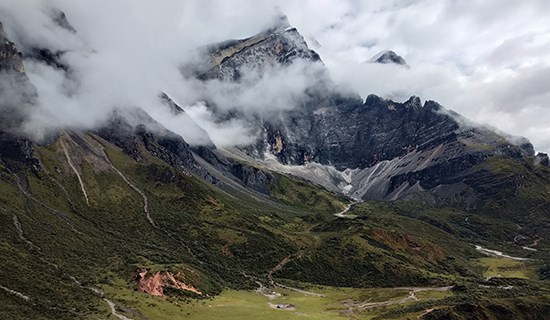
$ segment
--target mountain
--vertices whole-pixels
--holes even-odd
[[[309,89],[309,93],[299,107],[282,112],[275,117],[258,116],[250,121],[262,135],[258,136],[255,144],[239,148],[252,161],[262,161],[269,168],[293,174],[320,184],[332,191],[339,192],[357,199],[392,200],[411,200],[429,203],[453,203],[467,209],[480,208],[486,198],[498,197],[497,202],[506,201],[503,197],[495,195],[495,190],[480,187],[479,176],[492,176],[489,163],[498,159],[534,163],[534,147],[525,139],[508,137],[473,123],[433,101],[422,102],[415,96],[401,103],[370,95],[364,102],[357,96],[341,94],[326,76],[326,70],[322,70]],[[246,62],[246,69],[259,69],[267,64],[279,64],[281,68],[296,62],[317,64],[319,56],[311,51],[296,30],[284,24],[284,28],[273,28],[254,37],[209,46],[209,56],[224,57],[217,62],[211,61],[212,69],[198,75],[199,79],[217,78],[223,81],[238,81],[238,74]],[[277,163],[265,161],[276,157]],[[514,182],[506,186],[517,189]],[[232,116],[245,118],[237,113]],[[243,156],[237,152],[234,157]]]
[[[25,74],[24,63],[30,59],[70,73],[71,65],[61,64],[63,52],[50,48],[55,54],[36,55],[34,49],[21,53],[0,27],[0,222],[0,260],[0,318],[13,319],[258,319],[336,318],[383,319],[548,319],[549,310],[550,170],[546,154],[535,155],[532,144],[475,124],[433,101],[422,102],[416,96],[401,104],[371,94],[364,100],[334,84],[320,59],[284,17],[277,17],[273,27],[247,39],[229,41],[203,48],[205,62],[182,68],[183,72],[205,83],[212,81],[240,84],[249,71],[265,77],[274,70],[300,64],[313,71],[298,106],[269,113],[228,110],[204,97],[207,105],[220,120],[231,118],[245,121],[260,132],[253,144],[230,148],[218,148],[208,135],[168,94],[158,90],[160,103],[204,140],[203,145],[191,145],[142,109],[124,105],[109,114],[107,121],[90,130],[69,128],[52,133],[50,138],[37,144],[18,130],[40,97]],[[50,18],[71,33],[78,32],[58,10]]]
[[[400,56],[393,51],[389,50],[385,50],[387,51],[382,51],[374,56],[370,59],[367,61],[370,63],[390,64],[394,64],[403,66],[409,68],[409,67],[405,60]]]
[[[295,28],[292,28],[288,22],[286,16],[277,17],[272,27],[254,36],[244,39],[226,41],[218,44],[209,45],[206,49],[210,59],[209,63],[205,63],[207,70],[201,70],[199,77],[206,80],[215,78],[223,80],[236,81],[241,77],[241,70],[245,65],[247,69],[259,70],[264,69],[271,65],[282,64],[287,64],[297,58],[313,61],[320,61],[319,55],[308,47],[304,39]]]

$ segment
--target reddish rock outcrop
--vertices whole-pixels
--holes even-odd
[[[157,296],[164,296],[164,289],[168,287],[174,288],[187,291],[192,292],[198,295],[203,295],[203,293],[193,286],[185,283],[180,279],[180,273],[174,274],[170,272],[162,272],[158,271],[154,273],[150,273],[144,269],[139,271],[137,277],[138,287],[138,291],[152,295]]]

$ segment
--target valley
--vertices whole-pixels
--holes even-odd
[[[319,54],[310,48],[304,36],[280,13],[262,30],[246,38],[227,40],[195,48],[190,58],[177,51],[169,57],[179,57],[160,82],[132,75],[133,90],[125,90],[127,84],[102,68],[115,66],[118,54],[103,56],[102,41],[85,42],[86,31],[73,27],[64,11],[48,6],[32,12],[45,26],[46,42],[25,33],[26,27],[15,23],[19,16],[0,16],[0,54],[0,319],[87,319],[154,320],[161,319],[414,319],[433,320],[550,319],[550,168],[547,154],[537,152],[529,140],[476,124],[436,102],[412,96],[403,103],[372,94],[362,97],[334,81]],[[392,64],[407,70],[414,68],[392,50],[386,50],[365,63]],[[58,104],[45,103],[53,96],[72,107],[68,116],[47,113]],[[149,48],[140,47],[122,54],[127,61]],[[43,90],[55,79],[62,91]],[[221,135],[233,143],[215,145]],[[61,120],[60,124],[49,124],[43,118]],[[146,64],[164,64],[163,58]],[[36,76],[46,71],[46,80]],[[77,121],[69,126],[61,121]]]

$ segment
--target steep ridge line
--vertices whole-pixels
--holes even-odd
[[[63,136],[62,138],[61,136],[59,140],[64,153],[67,161],[69,165],[72,169],[76,175],[85,198],[86,202],[88,206],[90,205],[88,196],[84,186],[83,180],[73,164],[71,160],[67,149],[63,140]]]

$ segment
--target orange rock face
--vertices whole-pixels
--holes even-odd
[[[146,270],[140,270],[137,277],[138,283],[138,291],[149,294],[155,296],[164,296],[164,287],[170,287],[192,292],[199,295],[204,294],[196,288],[191,285],[185,283],[178,279],[179,273],[175,275],[169,272],[161,272],[159,271],[151,274]]]

